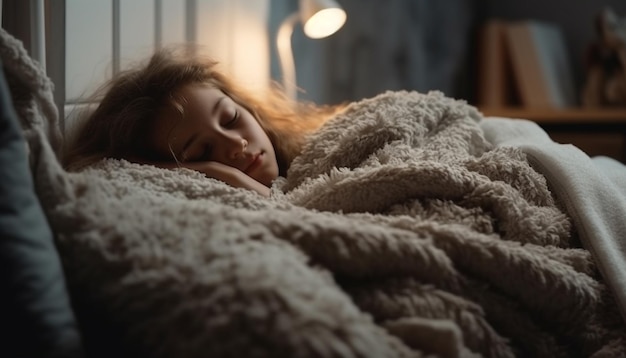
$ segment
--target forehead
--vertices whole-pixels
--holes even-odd
[[[214,87],[203,84],[192,84],[181,87],[172,94],[172,102],[163,107],[157,115],[157,124],[169,125],[170,127],[174,127],[184,123],[188,124],[198,120],[205,120],[213,114],[217,108],[217,105],[224,99],[228,98],[222,91]]]
[[[184,113],[186,118],[188,114],[194,114],[195,112],[212,111],[217,103],[227,96],[219,89],[209,85],[203,84],[189,84],[191,85],[186,85],[176,90],[173,94],[174,101],[182,107]]]
[[[189,131],[194,131],[195,124],[207,119],[213,114],[217,104],[227,97],[220,89],[203,84],[193,84],[184,86],[175,91],[172,96],[173,102],[165,106],[157,113],[152,130],[149,136],[154,148],[158,149],[167,149],[171,145],[176,146],[183,136]]]

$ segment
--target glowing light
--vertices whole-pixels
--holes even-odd
[[[324,38],[331,35],[341,28],[345,22],[347,17],[345,11],[340,8],[327,8],[319,11],[309,18],[304,25],[304,31],[307,36],[314,39]]]

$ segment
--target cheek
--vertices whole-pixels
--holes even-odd
[[[147,135],[144,140],[144,145],[143,145],[145,153],[153,157],[163,157],[163,148],[162,144],[166,142],[166,138],[158,128],[152,128],[152,129],[148,131]]]
[[[273,144],[270,139],[266,131],[261,124],[261,123],[252,117],[254,121],[254,125],[253,130],[256,138],[267,146],[269,146],[268,145],[273,147]]]
[[[160,118],[155,121],[155,123],[150,130],[148,130],[146,141],[146,150],[155,157],[164,160],[174,160],[170,149],[171,141],[175,139],[176,132],[175,129],[177,123],[170,119]]]

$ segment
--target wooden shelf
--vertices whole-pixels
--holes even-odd
[[[487,117],[501,117],[527,119],[533,121],[542,126],[555,142],[573,144],[585,152],[590,156],[605,155],[626,163],[626,108],[593,109],[589,108],[575,108],[558,110],[552,109],[527,109],[519,107],[483,107],[478,109]]]
[[[592,124],[596,123],[613,124],[626,124],[626,108],[618,108],[596,109],[590,108],[552,109],[527,109],[519,107],[484,107],[478,109],[486,116],[491,116],[526,119],[534,121],[540,124]]]

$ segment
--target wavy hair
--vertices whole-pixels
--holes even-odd
[[[251,113],[268,135],[274,147],[281,175],[285,175],[293,158],[300,153],[306,136],[321,126],[325,120],[338,111],[339,107],[317,105],[289,100],[277,85],[273,85],[267,92],[254,94],[243,89],[218,69],[218,62],[195,55],[191,50],[165,49],[157,52],[145,63],[122,72],[97,91],[94,98],[98,104],[95,110],[85,115],[75,136],[65,148],[64,165],[70,170],[78,170],[105,158],[151,160],[153,155],[146,139],[161,111],[170,106],[179,111],[181,107],[174,94],[180,87],[191,84],[206,84],[220,90]]]

